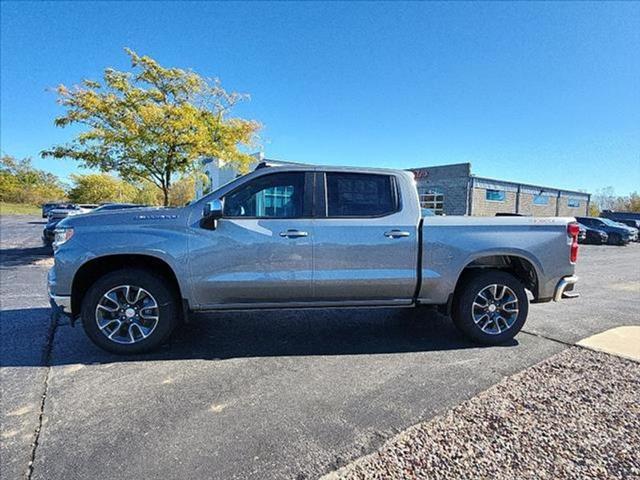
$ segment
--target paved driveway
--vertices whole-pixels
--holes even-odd
[[[445,318],[424,312],[384,309],[201,315],[175,336],[170,345],[151,355],[128,358],[112,356],[94,347],[79,328],[62,321],[53,326],[49,316],[44,275],[51,260],[38,241],[43,222],[31,216],[0,217],[1,253],[1,349],[2,478],[80,479],[93,478],[184,478],[190,476],[226,479],[313,478],[380,446],[384,439],[419,421],[424,420],[480,392],[505,377],[564,349],[566,343],[617,325],[640,324],[640,246],[583,248],[579,267],[581,300],[532,306],[526,330],[509,346],[478,348],[466,342]]]

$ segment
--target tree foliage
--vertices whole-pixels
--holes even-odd
[[[17,159],[8,155],[3,155],[0,160],[0,201],[37,205],[52,200],[60,200],[66,197],[63,184],[56,175],[33,167],[30,159]]]
[[[77,203],[132,202],[135,200],[138,190],[135,186],[109,174],[102,173],[80,175],[71,174],[73,185],[69,191],[68,196],[71,201]]]
[[[259,126],[257,122],[231,117],[230,110],[247,96],[225,91],[217,79],[207,79],[193,72],[175,68],[165,68],[149,56],[140,56],[130,49],[125,49],[131,60],[132,72],[124,72],[109,68],[104,71],[102,82],[87,80],[71,89],[61,84],[57,89],[58,103],[66,109],[65,114],[55,119],[55,125],[61,127],[79,125],[85,128],[71,143],[43,151],[41,155],[57,158],[70,158],[80,161],[84,166],[117,172],[124,180],[139,182],[145,180],[151,182],[161,189],[165,206],[169,204],[171,187],[174,177],[192,169],[201,157],[216,157],[242,171],[247,169],[251,159],[241,148],[253,145]]]
[[[191,172],[190,174],[184,175],[174,183],[170,193],[170,206],[183,206],[195,198],[196,185],[199,178],[202,181],[206,180],[204,173],[198,172]]]
[[[617,211],[640,212],[640,194],[637,192],[633,192],[627,196],[617,196],[613,187],[609,186],[598,190],[596,192],[592,197],[592,202],[590,206],[590,214],[598,214],[605,210]]]

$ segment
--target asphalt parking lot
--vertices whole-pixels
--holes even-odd
[[[373,450],[397,432],[440,413],[481,392],[508,376],[563,350],[584,337],[619,325],[640,325],[640,243],[625,247],[582,246],[578,267],[580,299],[553,304],[533,305],[525,329],[512,344],[500,347],[477,347],[466,342],[446,318],[422,311],[375,309],[199,315],[155,354],[126,358],[109,355],[91,344],[80,327],[71,327],[66,319],[52,324],[46,293],[45,273],[52,261],[39,240],[44,221],[34,216],[0,216],[0,363],[2,434],[0,475],[4,478],[64,479],[87,478],[184,478],[188,476],[226,479],[315,478]]]

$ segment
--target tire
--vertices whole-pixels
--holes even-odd
[[[452,319],[457,328],[467,337],[474,342],[487,345],[500,345],[513,339],[523,326],[528,314],[529,301],[523,285],[517,278],[509,273],[497,270],[490,270],[472,274],[466,277],[456,292],[452,313]],[[488,301],[481,301],[481,297],[485,297]],[[492,286],[496,286],[495,294]]]
[[[609,233],[608,243],[611,245],[617,245],[619,246],[624,245],[621,235],[620,235],[616,233],[611,233],[610,235]]]
[[[108,273],[98,279],[89,289],[82,300],[81,311],[81,319],[85,332],[92,342],[106,351],[117,354],[138,354],[152,350],[166,341],[180,320],[179,296],[165,279],[144,269],[123,269]]]

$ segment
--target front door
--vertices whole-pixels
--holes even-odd
[[[305,195],[305,185],[312,175],[304,172],[275,172],[251,179],[225,195],[223,214],[214,230],[200,229],[191,249],[191,268],[194,297],[201,308],[230,308],[261,304],[267,306],[312,301],[312,258],[313,226],[310,213],[310,202]]]

